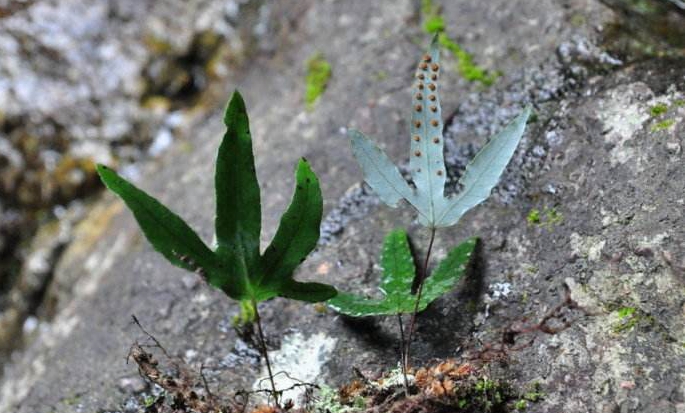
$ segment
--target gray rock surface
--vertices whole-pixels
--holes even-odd
[[[61,210],[81,208],[78,202],[101,189],[93,167],[96,162],[115,164],[129,177],[140,177],[135,161],[160,154],[177,138],[181,138],[194,112],[207,112],[206,104],[213,108],[217,105],[206,92],[210,79],[230,77],[232,67],[247,55],[245,49],[255,36],[244,31],[260,21],[257,15],[258,2],[213,2],[193,1],[172,3],[115,1],[95,3],[70,1],[13,1],[0,3],[0,169],[0,196],[3,204],[0,221],[0,304],[0,350],[17,344],[12,338],[23,322],[26,308],[39,307],[52,274],[46,276],[31,289],[38,294],[28,294],[21,284],[27,284],[28,258],[33,253],[30,238],[36,235],[38,224],[51,218],[61,219]],[[259,37],[267,40],[272,34],[266,29]]]
[[[685,268],[685,180],[681,179],[685,130],[685,80],[682,61],[653,57],[637,64],[626,49],[605,49],[602,40],[619,15],[598,1],[495,1],[485,2],[445,2],[443,9],[449,33],[473,53],[477,63],[504,73],[489,90],[467,82],[451,69],[455,59],[446,56],[441,90],[447,119],[448,161],[455,168],[527,102],[535,104],[537,115],[494,197],[468,214],[458,226],[438,232],[436,257],[467,236],[478,235],[483,240],[476,269],[456,291],[440,299],[420,317],[415,352],[417,364],[438,357],[507,355],[509,362],[495,372],[523,388],[539,381],[546,398],[530,407],[530,412],[685,412],[683,272]],[[383,234],[398,226],[407,226],[420,250],[428,237],[408,208],[389,210],[358,184],[361,175],[348,150],[345,128],[356,127],[373,136],[397,160],[406,160],[407,112],[413,67],[428,38],[420,28],[419,8],[413,1],[303,1],[292,7],[260,6],[254,31],[261,31],[253,47],[259,49],[209,94],[211,103],[187,122],[184,144],[174,145],[155,162],[143,166],[140,185],[180,213],[207,240],[212,239],[212,163],[222,130],[220,101],[237,85],[248,103],[263,199],[264,242],[271,238],[291,192],[293,166],[300,155],[308,158],[320,176],[326,204],[325,240],[300,270],[299,277],[324,280],[346,290],[372,293],[378,280],[377,255]],[[0,383],[0,412],[135,411],[147,389],[125,357],[133,340],[145,338],[129,320],[132,313],[173,353],[195,366],[203,365],[211,387],[224,394],[253,386],[258,359],[253,348],[234,333],[230,319],[240,310],[219,292],[168,264],[148,246],[123,204],[106,194],[73,230],[48,287],[53,318],[39,321],[32,344],[13,354]],[[260,306],[277,366],[309,379],[335,384],[352,378],[351,365],[371,372],[394,367],[397,356],[394,319],[355,321],[277,298]],[[304,61],[319,50],[333,66],[332,82],[312,112],[304,110]],[[161,27],[173,31],[173,17],[190,11],[122,0],[112,3],[125,10],[134,29],[158,15],[167,17]],[[223,1],[197,2],[195,11],[221,9]],[[89,73],[96,84],[104,81],[87,69],[97,61],[81,66],[78,61],[64,64]],[[38,13],[45,5],[33,3],[11,15]],[[88,30],[74,33],[77,43],[90,41]],[[658,115],[651,109],[659,104],[667,109]],[[103,25],[114,17],[103,13]],[[28,68],[26,77],[42,71]],[[150,69],[139,66],[135,76]],[[192,21],[203,21],[198,11]]]

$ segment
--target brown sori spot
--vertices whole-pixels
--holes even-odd
[[[428,83],[428,88],[432,91],[436,90],[436,88],[435,84],[431,83],[429,85]]]
[[[434,101],[436,100],[436,96],[434,95],[429,95],[428,98],[429,100]]]
[[[420,157],[421,156],[421,152],[417,150],[417,151],[414,152],[414,154],[416,157]]]
[[[432,112],[437,112],[437,106],[433,105],[432,106],[431,104],[430,109]]]
[[[421,112],[422,108],[422,105],[418,104],[420,105],[416,105],[415,108],[416,112]]]
[[[438,176],[442,176],[443,172],[442,170],[438,170],[437,173]]]
[[[435,119],[432,119],[434,120],[430,120],[432,121],[430,122],[432,126],[437,127],[439,125],[439,121]]]
[[[431,66],[431,68],[432,70],[437,72],[439,70],[439,66],[438,63],[433,63]]]
[[[415,127],[417,128],[421,127],[421,122],[420,120],[416,120],[414,123]]]
[[[415,97],[417,100],[421,100],[423,99],[423,95],[421,93],[417,93],[415,96]]]
[[[426,62],[431,62],[431,56],[427,54],[426,54],[423,56],[423,60]]]
[[[426,62],[422,62],[419,66],[419,68],[423,70],[427,70],[428,68],[428,64]]]
[[[438,144],[440,141],[441,140],[437,137],[434,137],[433,139],[433,143]]]
[[[417,135],[416,134],[413,138],[414,141],[418,142],[422,139]]]
[[[423,73],[419,73],[417,76],[418,79],[423,80],[425,79],[425,75]]]
[[[431,75],[431,80],[436,81],[437,81],[438,75],[437,77],[437,73],[436,75],[435,73]]]
[[[424,85],[421,83],[420,82],[417,86],[417,87],[419,90],[423,90],[424,89]]]

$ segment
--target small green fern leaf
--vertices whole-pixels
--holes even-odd
[[[387,235],[384,240],[381,256],[382,274],[380,289],[383,295],[383,299],[371,299],[348,293],[341,292],[326,303],[339,313],[355,317],[404,314],[414,312],[416,296],[411,294],[411,286],[415,276],[415,266],[409,245],[406,232],[402,230],[395,230]],[[477,242],[477,238],[472,238],[455,247],[438,266],[430,277],[424,281],[424,291],[417,311],[423,311],[429,304],[442,295],[451,290],[466,271]]]

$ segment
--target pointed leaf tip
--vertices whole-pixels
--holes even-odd
[[[319,297],[329,291],[317,284],[305,283],[298,283],[292,280],[293,272],[315,247],[320,235],[320,228],[323,209],[323,201],[318,178],[307,162],[300,160],[296,173],[296,185],[293,197],[288,208],[281,218],[280,224],[274,237],[262,256],[262,276],[257,281],[258,289],[273,295],[279,295],[291,298],[286,290],[297,287],[300,297],[304,297],[307,288],[312,288],[313,301],[323,301]]]
[[[476,155],[468,165],[459,181],[463,188],[458,195],[448,200],[440,214],[436,224],[440,227],[455,225],[465,213],[488,198],[492,190],[497,184],[517,148],[525,130],[526,122],[530,114],[530,107],[527,107],[503,129],[490,139]]]
[[[474,237],[465,241],[453,248],[432,273],[424,282],[424,291],[419,308],[424,309],[434,300],[453,289],[459,280],[466,274],[471,262],[477,244],[478,238]]]
[[[230,127],[233,122],[234,122],[235,116],[244,113],[246,114],[246,106],[243,98],[239,91],[235,90],[229,102],[225,111],[223,121],[226,127]]]

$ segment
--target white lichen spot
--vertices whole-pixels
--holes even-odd
[[[586,287],[580,284],[570,277],[566,277],[564,281],[567,286],[568,286],[571,298],[574,301],[581,307],[594,312],[599,311],[600,307],[598,300],[591,296],[589,292]]]
[[[635,95],[644,93],[641,89],[648,89],[646,85],[640,83],[627,86],[628,90],[621,88],[615,89],[607,99],[600,101],[600,112],[599,117],[605,126],[605,141],[613,145],[610,154],[610,161],[612,166],[625,163],[630,160],[640,171],[639,159],[635,159],[638,153],[636,148],[631,147],[628,143],[643,126],[650,116],[643,103],[638,102]]]
[[[320,378],[322,368],[329,359],[338,340],[323,333],[317,333],[307,337],[298,332],[284,337],[280,349],[269,353],[277,389],[279,390],[288,388],[299,382],[317,383]],[[253,385],[254,390],[263,389],[270,389],[267,370],[264,365],[260,376]],[[297,405],[300,397],[305,391],[305,387],[297,387],[283,393],[282,400],[292,399]]]
[[[647,236],[640,237],[638,241],[637,240],[638,247],[643,248],[656,248],[663,244],[669,238],[669,234],[666,232],[661,232],[651,237]]]
[[[497,283],[489,285],[489,289],[493,292],[491,295],[493,299],[507,298],[511,291],[511,287],[512,287],[510,283]]]
[[[602,251],[607,241],[602,239],[598,236],[592,236],[584,237],[575,232],[571,234],[570,241],[573,254],[578,256],[587,258],[590,261],[597,261],[600,259]]]

